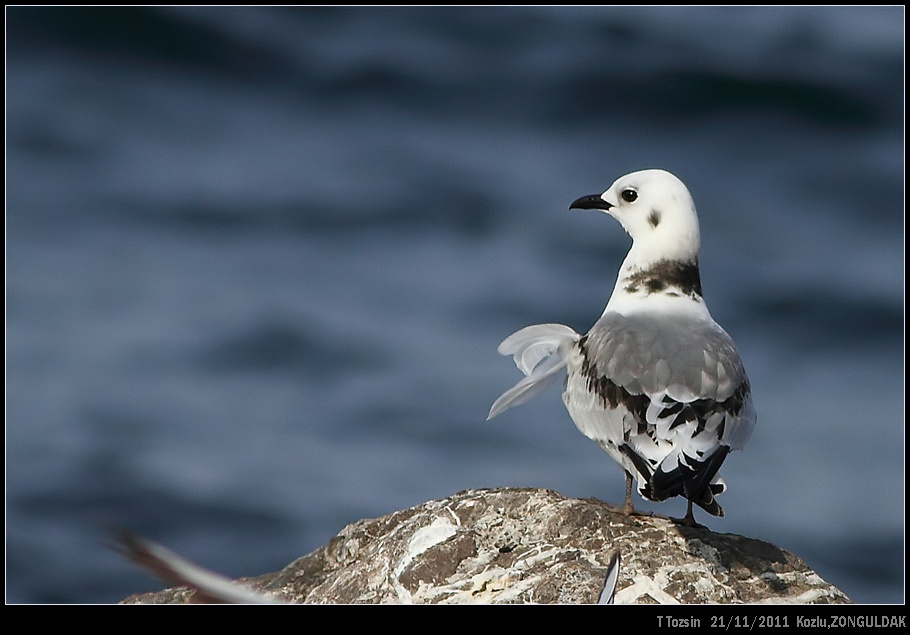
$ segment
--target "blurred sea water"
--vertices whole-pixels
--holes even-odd
[[[7,602],[105,603],[160,586],[107,547],[104,526],[124,525],[228,576],[269,572],[324,544],[346,524],[474,487],[540,487],[619,503],[625,490],[621,470],[573,427],[555,389],[486,423],[490,403],[521,376],[495,346],[527,323],[560,322],[584,332],[600,315],[629,242],[617,223],[602,215],[566,209],[579,196],[603,191],[618,175],[652,166],[671,170],[690,187],[702,220],[702,282],[712,314],[736,340],[751,378],[759,419],[751,444],[724,464],[726,518],[706,520],[711,529],[767,540],[795,553],[858,603],[895,603],[904,601],[904,466],[903,7],[601,8],[75,8],[7,7],[7,409]],[[680,516],[684,503],[644,504],[643,508]]]

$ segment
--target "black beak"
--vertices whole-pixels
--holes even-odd
[[[612,208],[612,204],[602,199],[600,195],[588,195],[577,199],[571,204],[569,209],[594,209],[606,211]]]

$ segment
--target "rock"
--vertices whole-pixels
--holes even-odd
[[[469,490],[378,518],[362,520],[347,526],[324,547],[298,559],[280,571],[241,581],[245,584],[293,603],[596,603],[612,552],[618,549],[622,557],[615,597],[616,604],[793,603],[850,603],[846,595],[816,574],[798,557],[769,543],[731,534],[718,534],[704,528],[687,528],[663,517],[625,516],[602,501],[570,499],[548,490],[511,489]],[[179,588],[128,597],[124,603],[187,603],[198,599],[194,590]]]

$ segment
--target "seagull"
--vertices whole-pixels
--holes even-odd
[[[128,530],[120,529],[115,532],[115,548],[132,561],[166,582],[179,586],[186,586],[195,590],[192,603],[270,604],[283,604],[287,602],[276,596],[262,592],[203,568],[185,559],[157,543],[151,542]],[[611,572],[608,565],[608,577]]]
[[[604,581],[602,589],[598,597],[597,604],[614,604],[616,586],[620,569],[620,554],[619,550],[615,550],[611,555]]]
[[[584,336],[561,324],[530,325],[505,338],[497,352],[511,356],[525,377],[493,403],[488,419],[532,399],[566,370],[563,401],[579,432],[593,440],[626,471],[626,499],[621,511],[627,515],[637,513],[632,503],[633,478],[641,498],[660,502],[679,495],[687,499],[687,513],[681,523],[694,527],[693,503],[715,517],[725,515],[715,497],[727,488],[718,471],[730,451],[742,449],[751,437],[756,418],[749,382],[733,340],[712,318],[703,299],[698,264],[700,234],[696,209],[686,185],[667,171],[652,169],[621,176],[602,194],[579,197],[569,208],[604,211],[618,221],[633,240],[603,314]]]

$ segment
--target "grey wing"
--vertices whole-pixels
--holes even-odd
[[[647,396],[651,402],[646,418],[660,427],[660,420],[666,421],[673,415],[670,425],[685,417],[723,413],[723,417],[705,421],[706,427],[716,429],[718,441],[732,449],[742,449],[751,435],[755,420],[750,387],[741,359],[731,339],[723,329],[712,321],[679,318],[675,316],[624,316],[617,313],[606,313],[591,329],[584,341],[589,359],[596,360],[596,372],[629,394]]]

